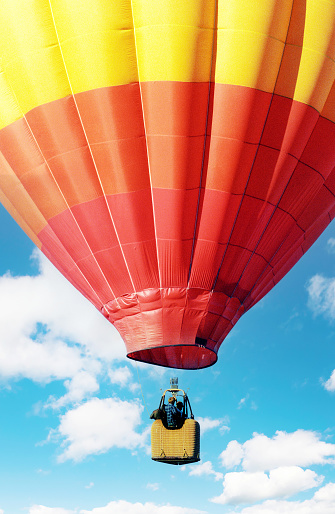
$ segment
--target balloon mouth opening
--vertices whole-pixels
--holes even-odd
[[[170,345],[168,346],[162,346],[144,349],[128,353],[127,357],[134,360],[165,367],[180,369],[186,369],[193,370],[205,368],[211,366],[217,362],[217,356],[216,352],[203,346],[195,345]]]

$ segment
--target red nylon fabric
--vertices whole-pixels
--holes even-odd
[[[0,131],[0,149],[7,163],[0,176],[1,187],[22,215],[41,242],[42,250],[66,277],[117,327],[125,342],[129,357],[161,365],[192,369],[213,364],[220,345],[241,315],[263,297],[291,268],[317,238],[333,218],[335,210],[335,125],[310,107],[282,97],[243,87],[216,84],[209,96],[208,84],[163,83],[134,84],[86,92],[69,98],[35,108],[23,119]]]

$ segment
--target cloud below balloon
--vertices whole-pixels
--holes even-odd
[[[176,506],[170,504],[162,505],[155,504],[151,502],[141,503],[139,502],[133,503],[123,500],[116,501],[113,501],[102,507],[93,508],[92,510],[70,510],[59,508],[51,508],[40,505],[35,505],[30,508],[29,514],[208,514],[205,511],[191,508]]]
[[[117,398],[108,398],[104,399],[92,398],[86,402],[68,411],[60,417],[60,423],[58,429],[50,431],[49,440],[61,441],[62,451],[58,458],[59,463],[69,460],[79,462],[89,455],[105,453],[114,447],[132,450],[139,448],[146,448],[148,435],[148,428],[141,432],[137,430],[141,424],[141,415],[144,408],[136,401],[123,401]]]
[[[291,433],[279,431],[271,438],[261,434],[254,433],[252,438],[242,444],[235,440],[229,442],[226,448],[219,456],[222,466],[229,470],[234,470],[225,474],[223,481],[223,492],[210,500],[215,503],[235,505],[250,504],[267,500],[285,500],[298,493],[320,486],[325,478],[312,469],[302,469],[316,465],[334,465],[335,460],[335,444],[325,442],[321,440],[321,436],[315,432],[303,430],[298,430]],[[246,507],[245,514],[250,513]],[[265,508],[264,512],[268,512]]]

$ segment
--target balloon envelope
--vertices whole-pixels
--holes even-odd
[[[215,363],[219,346],[242,314],[262,298],[301,257],[335,216],[335,168],[335,5],[325,0],[185,0],[49,0],[2,0],[0,14],[0,198],[6,208],[54,265],[116,326],[125,341],[128,357],[165,366],[194,369]]]

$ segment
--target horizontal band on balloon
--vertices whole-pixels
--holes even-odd
[[[283,196],[282,203],[289,208],[291,213],[253,197],[229,194],[224,192],[207,190],[201,194],[200,201],[201,210],[198,211],[198,194],[196,190],[187,191],[155,189],[100,198],[74,207],[50,219],[48,224],[38,235],[45,249],[61,262],[67,269],[66,275],[81,272],[93,281],[103,304],[112,298],[151,287],[185,286],[189,283],[194,287],[210,290],[218,278],[217,288],[222,288],[230,294],[234,293],[243,301],[256,279],[269,264],[273,266],[283,250],[287,251],[286,239],[293,230],[295,238],[303,237],[314,221],[330,211],[334,204],[334,194],[325,186],[306,175],[307,183],[301,190],[291,180],[292,186]],[[193,245],[193,235],[196,228],[196,241]]]
[[[327,177],[332,169],[335,156],[335,147],[332,143],[335,137],[335,124],[319,116],[314,109],[279,96],[274,96],[247,88],[216,84],[207,113],[208,84],[157,83],[142,85],[144,116],[143,120],[141,99],[138,85],[122,86],[83,93],[76,98],[81,118],[71,97],[39,107],[30,112],[25,119],[19,120],[0,131],[1,188],[18,213],[26,217],[30,229],[36,233],[43,229],[49,219],[74,206],[108,195],[132,192],[154,188],[181,190],[197,189],[201,183],[202,187],[235,195],[246,193],[274,205],[278,203],[293,172],[307,177],[311,184]]]
[[[16,9],[10,1],[3,3],[0,15],[1,26],[0,45],[2,79],[0,83],[0,126],[6,126],[41,105],[86,91],[141,82],[169,81],[228,84],[247,87],[281,95],[311,106],[320,112],[325,108],[330,118],[334,119],[335,106],[327,98],[332,87],[334,71],[334,7],[331,2],[307,2],[303,8],[290,2],[280,3],[264,0],[251,4],[243,2],[196,0],[189,3],[174,1],[149,2],[145,1],[99,2],[88,0],[74,4],[60,0],[51,3],[41,0],[30,8]]]
[[[152,352],[151,346],[156,348],[159,344],[163,346],[190,343],[198,337],[206,340],[207,355],[209,350],[218,351],[220,345],[241,315],[273,287],[295,263],[321,233],[330,221],[329,216],[325,215],[311,224],[305,234],[297,233],[293,228],[286,237],[285,244],[279,245],[279,250],[275,254],[277,266],[268,266],[269,273],[264,269],[253,268],[259,274],[254,276],[249,292],[244,293],[245,308],[238,299],[244,278],[234,287],[229,289],[228,282],[231,278],[229,267],[223,266],[222,273],[227,283],[220,281],[218,285],[224,293],[218,291],[211,295],[202,289],[171,288],[167,290],[153,289],[126,295],[104,306],[104,314],[113,322],[125,341],[130,356],[158,364],[166,365],[166,359],[170,358],[170,365],[177,367],[194,368],[209,365],[207,357],[194,363],[193,349],[197,357],[204,351],[194,344],[189,347],[190,361],[186,360],[184,349],[168,350],[166,354],[161,350]],[[75,273],[65,274],[77,287],[83,285],[80,281],[83,277]],[[87,275],[96,294],[99,290],[99,284],[92,275]],[[245,267],[245,278],[250,279],[250,269]],[[53,253],[52,258],[60,257],[60,262],[64,264],[63,256]],[[90,299],[86,286],[81,290]],[[141,262],[142,256],[136,254],[137,262]],[[228,298],[230,293],[238,297]],[[99,309],[99,302],[93,301]],[[79,271],[79,267],[74,267],[75,272]],[[175,262],[176,270],[180,263]],[[237,252],[235,256],[237,258],[241,252]],[[182,354],[184,359],[178,361]],[[121,273],[120,269],[115,272]]]
[[[127,342],[135,336],[139,346],[132,351],[146,352],[156,345],[164,346],[170,333],[175,335],[178,346],[196,346],[196,337],[206,341],[205,348],[216,352],[221,342],[242,313],[253,305],[284,275],[334,217],[334,127],[327,119],[334,120],[334,6],[328,2],[309,2],[305,11],[299,2],[283,4],[262,0],[256,6],[227,2],[155,2],[122,0],[113,5],[84,0],[76,6],[73,2],[40,0],[18,11],[12,2],[3,3],[0,20],[3,32],[0,36],[0,112],[1,186],[7,197],[4,203],[28,232],[39,234],[43,250],[70,281],[115,323]],[[178,302],[173,305],[174,329],[165,309],[142,297],[171,287],[198,292],[196,298],[185,295],[186,303],[177,316]],[[113,302],[120,306],[130,295],[137,299],[136,309],[120,319],[111,308]],[[216,294],[224,294],[224,312],[218,312],[212,301]],[[137,328],[138,322],[147,318],[151,323]]]
[[[194,345],[172,345],[166,346],[145,349],[131,352],[127,354],[127,357],[133,360],[144,362],[157,365],[179,369],[187,369],[192,370],[205,368],[214,364],[217,360],[217,354],[212,350]]]
[[[216,352],[224,336],[228,334],[232,327],[243,313],[243,309],[237,299],[231,299],[222,293],[211,294],[200,289],[174,288],[165,289],[150,289],[131,295],[127,295],[105,305],[102,310],[105,316],[113,323],[120,333],[126,344],[128,356],[161,365],[167,365],[166,358],[171,360],[169,365],[173,367],[186,367],[193,369],[210,365],[216,361]]]

